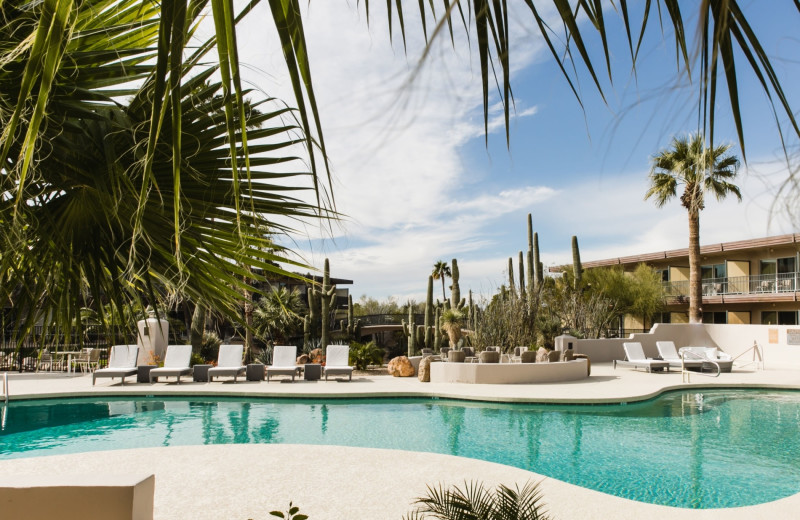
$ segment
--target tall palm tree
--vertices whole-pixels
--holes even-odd
[[[670,149],[663,150],[653,157],[650,178],[650,187],[646,194],[645,199],[653,198],[657,207],[662,207],[671,199],[677,196],[678,186],[682,184],[684,188],[680,198],[681,204],[687,210],[689,225],[689,262],[690,266],[689,295],[690,299],[689,316],[690,323],[702,323],[702,289],[700,277],[700,212],[705,208],[705,194],[711,194],[719,201],[732,193],[741,202],[741,194],[739,188],[731,182],[737,176],[739,161],[734,155],[727,154],[731,145],[722,145],[711,148],[706,146],[705,140],[700,133],[688,136],[674,137]]]
[[[450,268],[448,264],[444,261],[439,260],[434,264],[433,269],[431,274],[434,280],[438,280],[441,279],[442,283],[443,297],[443,301],[447,300],[446,299],[445,288],[445,279],[448,277],[452,277],[452,273]]]

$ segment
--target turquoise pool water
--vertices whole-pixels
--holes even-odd
[[[710,390],[701,392],[670,393],[645,403],[595,406],[516,405],[423,399],[296,400],[204,398],[71,399],[11,402],[4,411],[4,421],[0,435],[0,459],[143,447],[238,443],[308,443],[425,451],[475,458],[522,468],[595,490],[635,500],[688,508],[723,508],[768,502],[800,492],[800,392]]]

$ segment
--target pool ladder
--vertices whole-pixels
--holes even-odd
[[[681,360],[682,382],[690,383],[692,374],[700,375],[710,377],[719,377],[721,371],[721,367],[717,362],[689,351],[681,352]],[[702,360],[704,365],[707,363],[716,367],[716,374],[708,373],[708,374],[701,372],[693,372],[686,369],[683,363],[687,358],[691,360]]]
[[[4,403],[8,403],[8,379],[7,372],[3,372],[3,391]]]

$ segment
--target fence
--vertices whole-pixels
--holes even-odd
[[[96,348],[101,350],[99,362],[100,367],[107,366],[110,344],[106,335],[98,330],[89,330],[79,337],[68,337],[58,333],[45,333],[38,329],[31,334],[21,335],[18,331],[6,329],[0,335],[0,371],[36,371],[39,366],[44,352],[53,355],[53,353],[77,352],[84,348]],[[61,356],[54,356],[50,363],[50,369],[55,365],[64,370],[67,370],[67,357]],[[134,343],[134,341],[124,341]]]

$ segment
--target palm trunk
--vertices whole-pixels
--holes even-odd
[[[689,264],[690,269],[689,278],[689,323],[702,323],[702,291],[700,261],[699,222],[699,211],[695,210],[689,210]]]

